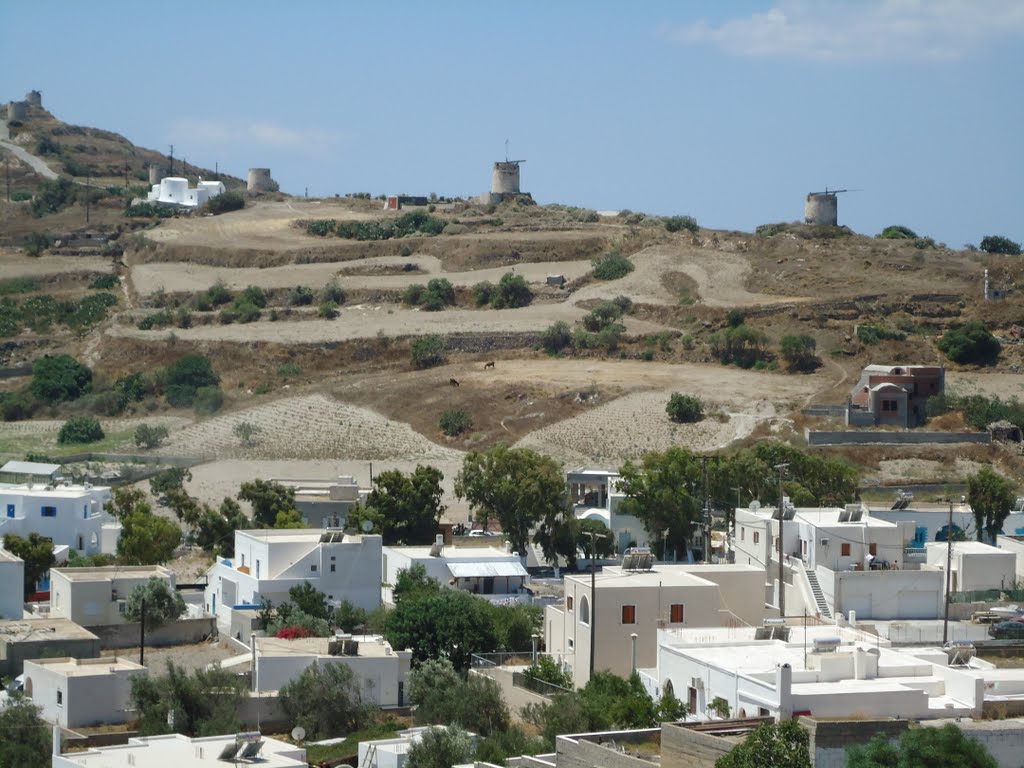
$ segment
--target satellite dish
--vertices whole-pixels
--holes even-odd
[[[759,511],[760,507],[760,503],[756,500],[752,500],[749,505],[749,509],[751,512],[755,512]]]
[[[368,519],[364,519],[361,524],[361,528],[363,532],[368,533],[372,531],[374,527],[374,525],[372,521]]]
[[[297,726],[292,729],[291,733],[291,737],[298,742],[303,741],[306,735],[306,732],[304,728],[300,726]]]

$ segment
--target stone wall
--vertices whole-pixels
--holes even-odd
[[[146,647],[163,647],[179,645],[188,645],[201,642],[216,633],[215,617],[192,619],[182,619],[147,632],[145,639]],[[88,630],[98,636],[102,649],[138,648],[140,639],[140,623],[125,623],[114,625],[90,626]]]
[[[558,768],[593,768],[598,765],[602,768],[653,768],[651,761],[628,753],[628,745],[659,740],[660,736],[660,729],[655,728],[622,732],[609,732],[572,736],[559,736],[556,740],[556,761]]]
[[[879,734],[883,734],[894,741],[908,728],[909,722],[904,720],[821,720],[810,717],[799,717],[799,724],[808,732],[811,761],[815,768],[846,768],[846,748],[851,745],[866,743]]]
[[[817,431],[805,430],[808,445],[841,445],[864,444],[913,445],[926,444],[949,444],[968,443],[987,444],[991,443],[991,435],[987,433],[959,432],[904,432],[870,431],[861,432],[853,431]]]
[[[694,730],[680,725],[666,723],[662,726],[661,749],[661,768],[714,768],[716,761],[728,753],[744,739],[737,737],[719,736]]]

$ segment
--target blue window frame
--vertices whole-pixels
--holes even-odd
[[[9,518],[15,518],[15,504],[9,503],[6,506],[6,516]]]
[[[43,506],[41,509],[41,517],[57,517],[57,508],[54,506]]]

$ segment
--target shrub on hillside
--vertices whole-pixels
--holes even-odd
[[[692,232],[698,232],[699,226],[694,217],[686,215],[684,216],[677,216],[665,217],[663,220],[666,230],[670,232],[677,232],[685,229]]]
[[[750,368],[767,361],[767,353],[765,348],[768,340],[764,333],[743,323],[712,336],[710,340],[712,352],[723,364],[734,364],[744,368]]]
[[[209,415],[218,411],[223,405],[225,397],[223,391],[217,386],[211,385],[198,388],[193,399],[193,406],[196,412],[201,415]]]
[[[1020,244],[1005,237],[989,235],[984,237],[981,241],[979,245],[980,250],[995,254],[1020,255],[1022,251]]]
[[[288,303],[292,306],[304,306],[311,305],[315,297],[312,290],[303,286],[297,286],[289,293]]]
[[[346,302],[346,294],[336,281],[332,280],[325,285],[321,292],[321,301],[332,301],[340,306]]]
[[[676,392],[671,395],[665,410],[672,421],[679,423],[692,423],[704,419],[703,405],[697,397]]]
[[[325,319],[335,319],[338,315],[338,305],[332,301],[323,301],[318,308],[318,317]]]
[[[75,400],[90,391],[92,387],[92,373],[89,368],[68,355],[57,355],[55,356],[46,356],[36,361],[33,366],[33,377],[30,387],[31,394],[40,401],[51,404]]]
[[[887,227],[875,237],[879,239],[905,239],[914,240],[919,237],[914,231],[907,227],[899,225],[893,225]]]
[[[161,425],[153,426],[144,423],[137,426],[134,432],[134,441],[137,447],[151,449],[159,446],[169,434],[168,428]]]
[[[564,321],[557,321],[541,333],[541,344],[545,351],[551,354],[556,354],[572,344],[573,336],[569,325]]]
[[[995,363],[1001,351],[1001,344],[987,329],[982,323],[974,321],[948,331],[939,339],[937,346],[949,359],[961,364],[990,365]]]
[[[597,258],[592,261],[593,267],[593,273],[596,278],[602,280],[609,280],[620,279],[633,271],[634,266],[629,259],[616,250]]]
[[[95,290],[97,289],[108,290],[112,289],[118,286],[120,283],[119,277],[114,274],[105,274],[98,277],[90,283],[88,287]]]
[[[441,416],[439,422],[440,427],[446,436],[452,437],[456,436],[470,429],[473,424],[472,416],[463,409],[448,409]]]
[[[796,371],[812,371],[822,363],[816,354],[816,341],[813,336],[805,334],[783,336],[780,342],[780,354],[789,369]]]
[[[520,275],[516,275],[511,272],[507,272],[501,278],[498,285],[494,290],[490,299],[490,304],[494,309],[511,308],[517,308],[526,306],[532,302],[533,295],[525,279]]]
[[[476,284],[472,287],[472,292],[475,305],[479,307],[489,305],[494,294],[495,287],[490,281],[483,281]]]
[[[216,386],[219,382],[219,378],[213,370],[209,358],[201,355],[192,354],[184,356],[168,367],[165,376],[167,401],[176,407],[188,407],[192,405],[198,390],[202,387]]]
[[[40,256],[52,243],[51,238],[44,233],[36,232],[31,232],[25,238],[23,242],[23,247],[25,251],[29,256],[36,257]]]
[[[205,206],[206,211],[212,214],[217,215],[228,212],[239,210],[245,208],[245,199],[240,193],[232,191],[226,191],[208,200]]]
[[[76,199],[77,187],[70,179],[63,177],[56,180],[44,180],[38,187],[31,203],[31,211],[35,217],[39,218],[47,214],[56,213],[73,203]]]
[[[416,339],[411,346],[411,359],[416,368],[422,369],[432,367],[443,363],[445,359],[443,341],[439,336],[431,335]]]
[[[62,426],[58,434],[58,444],[82,444],[95,442],[101,440],[105,437],[104,431],[96,418],[91,416],[80,415],[71,417]]]

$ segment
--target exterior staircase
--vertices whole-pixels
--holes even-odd
[[[805,569],[811,591],[821,616],[825,618],[832,619],[832,613],[826,600],[822,589],[817,578],[816,573],[813,569]]]

